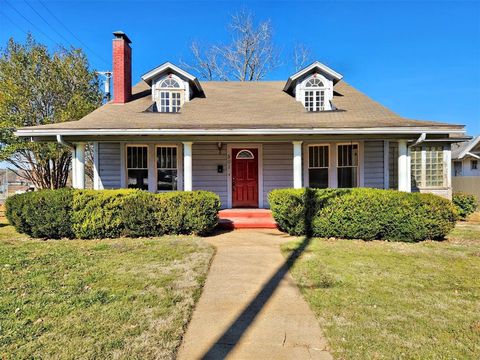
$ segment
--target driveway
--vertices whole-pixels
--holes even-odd
[[[279,249],[280,245],[291,238],[275,230],[237,230],[210,237],[205,240],[216,247],[217,251],[210,269],[202,295],[197,305],[178,354],[178,359],[221,359],[225,358],[236,359],[331,359],[318,322],[304,300],[289,273],[286,262]]]

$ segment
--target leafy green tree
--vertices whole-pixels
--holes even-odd
[[[15,136],[13,131],[21,127],[65,122],[79,119],[101,105],[102,95],[99,89],[99,81],[95,72],[90,70],[88,61],[82,50],[59,48],[51,54],[45,46],[36,42],[29,34],[24,44],[16,42],[11,38],[0,56],[0,160],[6,161],[15,166],[14,170],[21,176],[31,181],[39,188],[60,188],[66,186],[71,160],[71,153],[70,149],[56,143],[46,143],[32,142]]]

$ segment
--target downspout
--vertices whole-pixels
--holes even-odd
[[[426,138],[426,134],[424,131],[420,136],[413,144],[409,145],[409,147],[413,147],[418,145],[424,142]]]
[[[65,146],[72,148],[70,149],[75,149],[75,145],[74,144],[64,140],[62,136],[63,135],[57,134],[56,137],[58,143]]]

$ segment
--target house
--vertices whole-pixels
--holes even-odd
[[[452,183],[453,191],[470,193],[476,195],[480,202],[480,136],[476,136],[468,141],[452,144]]]
[[[276,188],[295,187],[338,188],[367,187],[405,191],[431,192],[451,198],[451,144],[460,141],[464,133],[464,126],[403,118],[344,82],[342,74],[316,61],[283,81],[238,82],[201,81],[169,61],[145,73],[134,87],[131,82],[131,40],[122,32],[115,32],[113,42],[113,100],[77,121],[22,128],[15,134],[38,141],[56,141],[73,147],[74,188],[84,188],[85,143],[94,143],[94,189],[137,188],[153,191],[191,190],[204,189],[219,194],[224,208],[241,207],[268,208],[268,192]]]

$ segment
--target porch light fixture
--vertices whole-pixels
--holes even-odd
[[[223,142],[219,142],[218,141],[217,146],[218,149],[220,155],[221,153],[223,144],[221,143]]]

